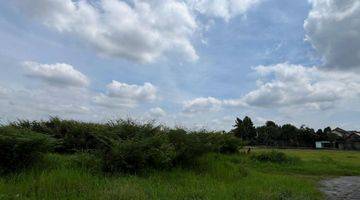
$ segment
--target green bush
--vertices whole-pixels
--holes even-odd
[[[219,134],[203,132],[193,132],[189,133],[182,129],[170,129],[172,130],[155,131],[151,134],[139,134],[129,139],[123,140],[115,145],[114,145],[112,149],[104,154],[103,161],[103,170],[107,172],[129,172],[134,173],[146,169],[166,169],[172,167],[181,166],[192,167],[202,155],[211,152],[232,153],[236,153],[242,144],[240,140],[230,135],[224,134]]]
[[[232,135],[228,134],[223,134],[222,137],[219,138],[218,142],[219,146],[218,149],[219,153],[228,154],[238,153],[240,148],[244,147],[243,146],[243,144],[242,140]]]
[[[0,172],[3,173],[14,172],[25,168],[30,166],[40,159],[42,158],[43,153],[48,152],[53,146],[53,140],[47,136],[42,134],[23,129],[18,129],[10,127],[0,127]]]
[[[194,164],[198,158],[202,156],[202,155],[211,151],[211,145],[206,141],[206,137],[200,137],[204,135],[196,133],[187,133],[185,130],[181,129],[173,129],[175,130],[170,130],[168,134],[170,142],[174,147],[176,152],[175,159],[174,157],[173,164],[175,165],[188,166]]]
[[[62,120],[56,117],[46,121],[37,121],[29,122],[31,121],[22,120],[15,122],[9,126],[22,129],[26,129],[37,132],[45,134],[57,139],[58,143],[55,147],[55,151],[61,153],[73,153],[78,151],[99,150],[104,150],[110,148],[114,140],[119,139],[116,135],[111,133],[109,127],[103,124],[90,123],[80,122],[72,120]]]
[[[224,153],[237,153],[242,144],[240,140],[231,135],[218,132],[198,131],[190,132],[180,128],[171,129],[163,126],[158,126],[151,122],[145,123],[141,123],[131,120],[123,120],[111,121],[105,124],[93,123],[88,123],[71,120],[62,120],[58,118],[52,118],[47,121],[19,121],[10,124],[10,127],[17,130],[26,130],[40,133],[56,139],[55,152],[60,153],[65,153],[90,152],[97,156],[100,155],[103,170],[109,172],[137,172],[147,168],[160,169],[164,169],[176,166],[191,166],[196,163],[199,157],[209,152]]]
[[[286,155],[285,153],[276,151],[272,150],[274,151],[266,152],[264,152],[256,154],[254,154],[250,157],[254,160],[262,162],[266,162],[281,163],[293,163],[299,161],[299,158],[295,157],[291,157]]]
[[[150,168],[157,169],[164,169],[168,168],[172,166],[172,162],[175,156],[175,150],[172,144],[169,143],[166,135],[159,135],[157,136],[139,139],[135,139],[125,140],[113,146],[113,148],[104,154],[103,163],[103,170],[106,172],[127,172],[134,173],[146,169]]]
[[[155,126],[153,122],[141,123],[135,121],[131,119],[126,119],[128,120],[122,120],[110,121],[105,125],[111,132],[111,133],[115,135],[122,140],[125,140],[137,138],[143,138],[155,136],[161,132],[164,132],[162,126]]]

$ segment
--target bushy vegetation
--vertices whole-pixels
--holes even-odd
[[[301,160],[297,157],[293,156],[289,156],[282,152],[281,152],[273,150],[268,152],[263,152],[255,154],[252,154],[251,157],[254,160],[262,162],[266,162],[281,163],[295,163]]]
[[[81,122],[73,120],[62,120],[58,118],[52,118],[47,121],[31,121],[21,120],[10,124],[10,127],[21,129],[25,129],[44,134],[56,139],[57,143],[54,147],[56,152],[61,153],[73,153],[77,151],[105,150],[111,147],[113,141],[118,139],[117,135],[110,131],[110,126],[103,124],[89,123]]]
[[[299,129],[290,125],[279,126],[270,121],[263,127],[255,128],[250,119],[237,120],[237,126],[230,133],[206,131],[191,131],[180,128],[170,128],[150,123],[140,123],[130,120],[118,120],[102,124],[52,118],[47,121],[19,121],[0,128],[0,172],[16,172],[0,178],[0,199],[221,199],[322,199],[321,193],[316,189],[318,180],[324,176],[345,175],[360,175],[359,154],[354,152],[321,152],[293,150],[283,150],[271,151],[255,148],[247,154],[237,154],[244,145],[243,141],[254,145],[266,143],[273,145],[306,144],[301,142],[313,134],[311,130],[303,127]]]
[[[29,137],[35,134],[46,136],[54,140],[52,147],[56,153],[67,154],[73,154],[79,152],[89,153],[101,158],[101,162],[98,162],[104,172],[136,173],[146,169],[168,169],[178,166],[190,166],[196,163],[197,159],[203,155],[210,152],[225,153],[237,153],[242,146],[241,139],[225,133],[204,131],[189,131],[179,128],[173,129],[151,123],[139,123],[132,120],[122,120],[112,121],[103,124],[95,123],[87,123],[70,120],[62,120],[58,118],[52,118],[47,121],[19,121],[9,124],[5,129],[21,132],[30,132]],[[4,141],[15,139],[11,137],[5,137],[7,131],[3,131]],[[26,148],[34,148],[35,153],[37,146],[33,145]]]
[[[54,143],[49,137],[43,134],[38,133],[34,132],[24,129],[17,129],[10,127],[0,127],[0,173],[5,173],[17,171],[30,166],[41,159],[44,153],[48,152],[52,147]]]

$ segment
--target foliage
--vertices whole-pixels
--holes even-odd
[[[253,144],[255,142],[256,134],[256,130],[254,126],[250,117],[246,116],[245,116],[243,120],[236,118],[235,125],[234,124],[235,130],[234,128],[231,132],[236,136],[242,139],[242,140],[246,140],[250,142],[250,144]]]
[[[3,173],[14,172],[25,168],[30,166],[42,158],[43,153],[48,152],[52,148],[53,142],[50,138],[45,135],[22,129],[17,129],[10,127],[0,127],[0,172]]]
[[[169,143],[164,135],[157,135],[159,136],[145,138],[141,139],[135,139],[125,140],[113,146],[109,151],[104,154],[103,163],[103,170],[107,172],[128,172],[133,173],[147,168],[164,169],[168,168],[172,166],[172,162],[175,157],[175,150],[173,146]]]
[[[267,121],[264,126],[260,126],[255,128],[250,118],[246,116],[243,120],[236,118],[234,128],[229,132],[241,139],[245,142],[251,145],[261,145],[283,147],[314,147],[316,141],[327,141],[334,142],[341,141],[341,138],[331,133],[331,128],[327,126],[324,130],[320,129],[315,132],[315,130],[304,125],[299,128],[291,124],[285,124],[281,126],[272,121]]]
[[[112,147],[109,151],[105,153],[103,160],[103,169],[107,172],[126,172],[135,173],[147,169],[166,169],[179,166],[186,167],[193,167],[197,162],[198,158],[207,153],[211,152],[228,153],[226,154],[237,153],[242,146],[242,141],[229,134],[214,133],[202,131],[200,132],[186,132],[185,130],[177,128],[163,131],[153,132],[153,135],[149,134],[134,137],[130,139],[123,140]]]
[[[292,156],[292,157],[286,155],[285,153],[273,150],[274,151],[267,152],[263,152],[255,154],[252,154],[251,157],[254,160],[262,162],[266,162],[281,163],[293,163],[299,161],[299,158],[297,157]]]
[[[56,117],[46,121],[31,121],[21,120],[10,124],[10,126],[15,128],[26,129],[40,133],[48,135],[58,140],[58,142],[55,148],[55,152],[66,153],[73,153],[77,151],[98,150],[104,150],[108,149],[111,145],[113,141],[117,139],[116,135],[111,133],[108,127],[102,124],[80,122],[72,120],[62,120]]]
[[[220,153],[227,154],[231,154],[238,153],[240,148],[244,147],[243,146],[243,141],[229,134],[227,134],[220,137],[218,139],[218,152]]]
[[[104,124],[82,122],[71,120],[64,120],[54,117],[47,121],[32,121],[20,120],[9,125],[12,129],[34,131],[56,139],[55,152],[63,153],[90,152],[99,156],[102,160],[102,169],[107,172],[129,172],[134,173],[148,168],[161,169],[167,169],[176,166],[190,166],[196,163],[197,159],[204,154],[211,152],[228,153],[237,153],[242,146],[241,140],[229,134],[225,134],[217,132],[199,131],[186,131],[180,128],[171,129],[163,126],[158,126],[151,122],[144,123],[140,123],[133,120],[120,120],[110,121]]]

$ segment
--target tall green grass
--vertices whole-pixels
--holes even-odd
[[[259,162],[251,159],[251,155],[240,154],[236,155],[209,154],[201,157],[197,164],[191,168],[175,168],[165,171],[149,170],[137,175],[119,174],[110,176],[103,173],[95,167],[97,164],[85,154],[66,155],[48,154],[43,162],[25,171],[0,178],[0,199],[110,199],[216,199],[318,199],[323,199],[322,195],[317,188],[317,181],[323,177],[343,175],[360,175],[360,156],[358,152],[320,151],[299,150],[281,150],[287,155],[296,156],[301,159],[296,163],[283,163]],[[261,152],[266,150],[259,150],[251,153]]]

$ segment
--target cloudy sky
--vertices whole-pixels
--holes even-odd
[[[328,125],[352,129],[360,129],[360,0],[302,0],[298,1],[282,0],[15,0],[9,1],[1,0],[0,8],[0,120],[4,122],[19,119],[46,119],[51,116],[88,121],[105,121],[110,119],[131,117],[140,120],[154,119],[170,126],[179,125],[191,128],[230,129],[235,117],[250,116],[258,126],[268,120],[273,120],[281,124],[292,123],[299,126],[303,124],[316,128],[322,128]]]

